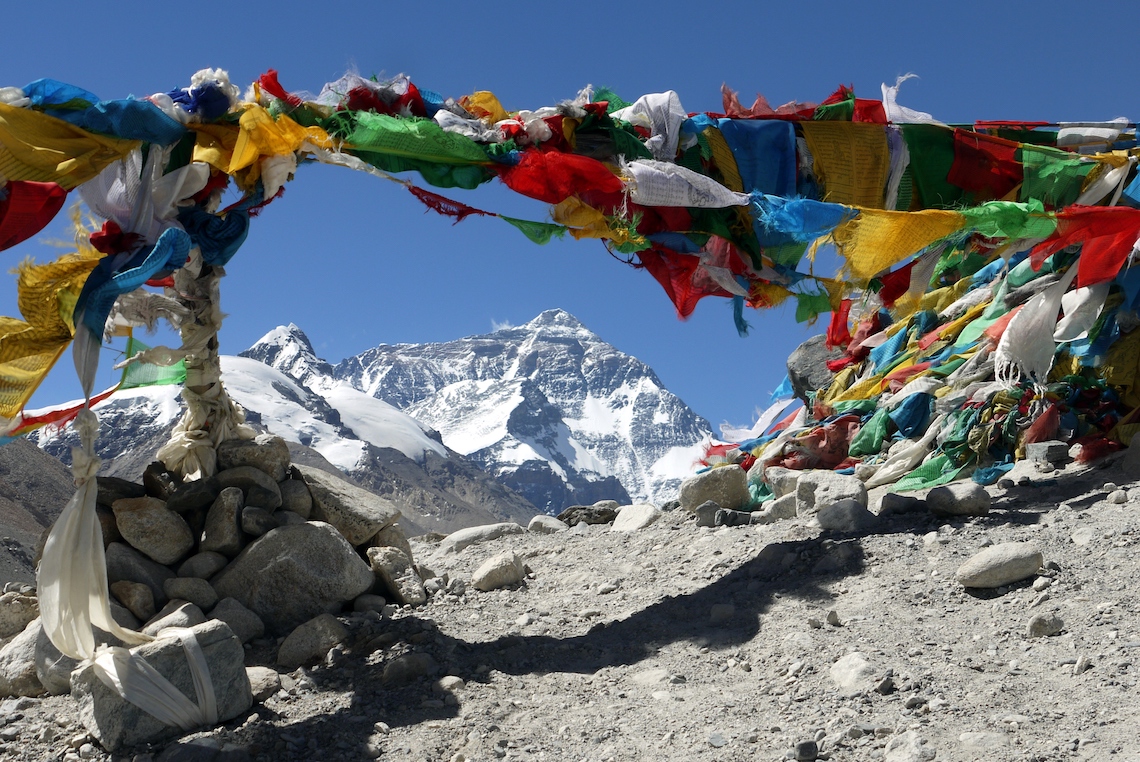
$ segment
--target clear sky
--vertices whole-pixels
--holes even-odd
[[[822,100],[840,84],[853,85],[859,97],[880,98],[880,84],[912,71],[921,77],[903,85],[899,103],[952,123],[978,119],[1095,120],[1139,116],[1131,68],[1140,45],[1129,31],[1114,32],[1111,12],[1099,20],[1079,15],[1071,2],[836,2],[767,3],[754,0],[639,3],[586,1],[560,4],[305,2],[181,4],[120,0],[114,4],[45,1],[6,7],[0,87],[48,76],[86,88],[105,98],[145,95],[187,85],[201,67],[223,67],[243,89],[267,68],[277,68],[285,89],[313,91],[350,69],[366,75],[407,73],[418,86],[455,98],[479,90],[492,90],[508,110],[533,109],[573,97],[585,84],[610,87],[629,102],[646,93],[675,89],[688,112],[721,110],[720,85],[727,82],[747,104],[760,91],[773,103]],[[222,284],[223,310],[229,314],[221,335],[222,353],[238,353],[278,324],[294,322],[308,334],[319,355],[332,363],[381,343],[444,341],[527,321],[546,308],[565,308],[606,341],[652,365],[665,385],[712,423],[749,424],[785,374],[784,359],[799,342],[826,328],[825,317],[813,328],[794,323],[794,306],[745,314],[754,331],[744,339],[734,331],[729,300],[706,298],[688,321],[681,321],[653,278],[616,261],[598,241],[557,241],[538,247],[498,218],[469,218],[457,225],[429,211],[398,185],[345,169],[308,165],[257,220]],[[548,209],[493,182],[474,191],[448,190],[443,194],[486,210],[543,221]],[[69,360],[64,359],[32,401],[35,407],[79,396]],[[27,256],[46,261],[59,253],[42,241],[67,232],[58,224],[36,239],[1,254],[11,267]],[[0,314],[16,316],[14,277],[1,276]],[[113,383],[108,352],[99,376],[99,389]]]

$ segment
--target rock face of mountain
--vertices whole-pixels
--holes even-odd
[[[34,583],[35,571],[32,563],[38,541],[46,528],[51,525],[70,499],[75,489],[70,471],[57,460],[41,451],[28,441],[17,440],[0,447],[0,561],[0,580]]]
[[[348,386],[391,404],[437,432],[448,447],[467,456],[547,513],[556,513],[571,504],[588,504],[600,499],[665,501],[672,498],[700,452],[701,443],[712,437],[711,426],[665,388],[650,367],[601,340],[565,310],[548,310],[524,325],[444,343],[381,345],[333,366],[316,357],[306,337],[296,326],[277,328],[241,355],[271,365],[304,386],[317,391]]]

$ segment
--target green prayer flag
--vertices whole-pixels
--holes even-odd
[[[1065,207],[1075,202],[1081,191],[1085,178],[1097,164],[1061,150],[1042,146],[1023,146],[1019,151],[1019,156],[1024,168],[1024,178],[1020,194],[1022,200],[1034,199],[1056,208]]]
[[[800,323],[814,321],[819,314],[831,311],[830,299],[826,292],[811,294],[796,293],[797,305],[795,317],[796,321]]]
[[[179,384],[185,383],[186,375],[185,361],[181,360],[170,366],[162,366],[150,363],[136,362],[129,363],[124,369],[119,388],[124,390],[148,386]],[[126,354],[128,358],[150,347],[131,336],[128,340]]]
[[[960,210],[972,230],[986,237],[1002,237],[1011,239],[1028,238],[1046,238],[1055,232],[1057,225],[1055,217],[1044,215],[1044,209],[1039,203],[1019,203],[1004,201],[991,201],[978,206]]]
[[[542,245],[549,243],[552,238],[556,237],[560,238],[565,235],[567,227],[556,224],[530,221],[499,215],[501,219],[513,226],[525,235],[528,239],[537,244]]]
[[[924,208],[948,209],[961,207],[967,201],[965,191],[947,181],[947,177],[954,162],[954,147],[953,130],[940,125],[926,124],[905,124],[900,127],[910,155],[910,166],[915,187]]]
[[[928,460],[895,483],[893,490],[899,492],[917,490],[941,485],[957,479],[960,473],[966,466],[956,466],[951,458],[944,453],[939,453]]]
[[[890,411],[886,408],[880,408],[860,429],[850,442],[849,453],[850,457],[861,457],[881,452],[883,442],[887,435]]]

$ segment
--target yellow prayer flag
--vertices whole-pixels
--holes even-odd
[[[966,223],[965,218],[957,212],[931,209],[914,212],[903,212],[872,209],[862,209],[860,215],[836,228],[832,236],[838,250],[847,261],[847,268],[856,279],[867,280],[921,250],[932,243],[964,227]]]
[[[825,201],[869,208],[879,209],[883,207],[890,162],[889,150],[885,128],[880,124],[834,121],[806,121],[801,123],[806,141],[814,159],[816,173],[825,188]]]
[[[125,156],[140,145],[139,141],[114,138],[90,133],[65,121],[31,110],[0,103],[0,176],[12,181],[53,182],[69,190],[95,177],[107,166]]]
[[[483,121],[492,124],[508,118],[508,114],[494,94],[488,91],[478,91],[470,95],[460,98],[460,105],[469,112]]]

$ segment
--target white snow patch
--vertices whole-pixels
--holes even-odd
[[[303,399],[311,397],[310,393],[279,371],[258,361],[234,356],[222,356],[221,363],[225,387],[233,399],[245,408],[261,415],[263,425],[273,433],[285,439],[306,443],[336,466],[347,471],[357,469],[363,457],[365,446],[360,440],[344,440],[334,427],[318,418],[288,395]]]
[[[341,385],[321,393],[326,401],[340,413],[342,422],[360,438],[376,446],[396,449],[417,462],[423,463],[426,451],[430,451],[447,458],[447,450],[443,445],[427,436],[420,424],[411,417],[389,404],[346,385]]]
[[[652,465],[650,472],[656,479],[685,479],[692,475],[696,469],[698,460],[705,452],[705,443],[672,447]]]

